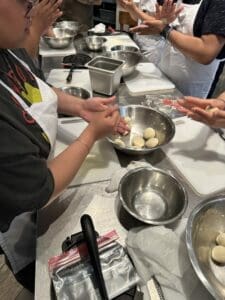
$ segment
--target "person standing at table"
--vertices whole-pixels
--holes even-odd
[[[78,171],[96,140],[104,137],[115,132],[126,132],[126,127],[119,115],[118,108],[114,104],[115,98],[95,98],[84,100],[67,94],[55,88],[49,87],[42,79],[37,76],[37,70],[28,54],[23,50],[15,48],[22,43],[29,31],[30,21],[33,1],[28,0],[0,0],[0,132],[1,136],[0,157],[0,246],[8,260],[17,280],[30,291],[34,290],[36,234],[36,214],[38,210],[56,199],[67,187]],[[77,139],[70,144],[61,154],[53,158],[57,129],[57,112],[65,113],[78,116],[89,122],[87,126]]]
[[[127,6],[132,13],[141,19],[143,23],[135,27],[130,31],[143,35],[160,35],[164,38],[165,42],[158,67],[174,82],[176,86],[183,94],[200,97],[204,98],[211,95],[215,86],[214,78],[218,79],[218,71],[221,71],[220,67],[221,61],[225,59],[225,0],[194,0],[183,0],[183,10],[177,15],[175,3],[174,5],[172,0],[165,0],[163,6],[157,6],[156,17],[152,17],[144,13],[133,4],[132,0],[119,0],[120,5]]]

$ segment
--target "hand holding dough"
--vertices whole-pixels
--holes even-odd
[[[149,127],[144,130],[143,137],[147,140],[155,137],[156,133],[154,129],[150,127]]]
[[[144,139],[140,136],[137,136],[133,137],[132,141],[132,145],[138,148],[143,148],[145,144],[145,143]]]
[[[225,264],[225,247],[218,245],[220,246],[216,246],[212,249],[212,253],[211,255],[213,260],[218,263],[221,264]]]

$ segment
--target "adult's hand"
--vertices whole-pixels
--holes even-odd
[[[34,30],[37,31],[40,36],[56,21],[58,17],[59,17],[63,14],[62,13],[59,8],[63,0],[41,0],[43,1],[37,3],[34,7],[32,13],[32,23],[31,25]]]
[[[161,20],[157,20],[153,17],[149,16],[143,23],[130,29],[130,32],[139,34],[140,35],[154,35],[158,34],[162,31],[165,26],[165,25]]]
[[[135,2],[134,4],[133,0],[119,0],[117,1],[120,6],[128,12],[134,12],[135,8]]]
[[[111,107],[112,111],[116,111],[118,110],[118,106],[114,104],[115,102],[115,96],[107,98],[94,97],[87,100],[84,100],[81,105],[81,109],[80,114],[81,117],[88,122],[91,122],[94,118],[95,120],[95,113],[104,111]],[[130,130],[123,118],[120,117],[116,126],[115,131],[121,134],[123,134]]]
[[[102,138],[108,135],[116,132],[116,129],[120,120],[120,116],[118,110],[115,110],[114,107],[107,107],[107,109],[103,111],[94,113],[91,121],[88,126],[88,130],[92,132],[94,139],[97,140]]]
[[[165,0],[162,6],[160,6],[157,2],[156,5],[156,11],[155,15],[156,19],[160,19],[161,20],[166,24],[172,23],[177,17],[183,9],[184,8],[181,4],[178,8],[176,3],[173,3],[173,0]]]
[[[188,116],[189,117],[195,120],[206,124],[212,127],[219,128],[223,127],[224,129],[225,127],[225,103],[223,100],[217,99],[204,99],[193,97],[184,97],[184,99],[182,100],[178,100],[178,105],[177,109]]]

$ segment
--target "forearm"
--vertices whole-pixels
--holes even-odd
[[[80,114],[81,106],[84,100],[83,100],[80,98],[67,94],[59,89],[53,87],[53,89],[57,95],[58,97],[58,112],[60,113],[72,115],[76,116],[80,116]]]
[[[70,146],[55,158],[48,162],[48,167],[53,175],[55,186],[54,191],[51,198],[52,200],[56,198],[59,194],[63,192],[75,176],[89,152],[95,141],[94,134],[90,125],[83,131],[83,132],[78,139],[73,142]]]
[[[212,62],[217,56],[222,48],[224,44],[224,42],[222,38],[217,37],[214,35],[202,36],[201,38],[192,36],[190,35],[184,34],[175,30],[172,30],[169,35],[169,36],[168,40],[172,43],[171,44],[185,55],[202,64],[208,64]]]

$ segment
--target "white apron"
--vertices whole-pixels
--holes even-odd
[[[219,65],[220,61],[216,59],[208,65],[203,65],[197,62],[190,58],[184,56],[180,51],[173,47],[169,41],[165,45],[163,52],[161,54],[161,60],[159,64],[160,69],[167,75],[181,92],[185,95],[189,95],[204,98],[207,96]],[[195,18],[201,3],[193,5],[184,4],[184,9],[178,18],[174,21],[173,25],[176,25],[178,31],[186,34],[193,35],[193,27]]]
[[[36,212],[26,212],[15,217],[11,224],[7,232],[0,232],[0,245],[7,256],[14,273],[18,272],[30,263],[35,260],[36,240],[37,235],[36,232],[36,225],[35,216]],[[8,90],[31,116],[35,119],[48,137],[51,145],[51,153],[54,149],[57,130],[57,96],[51,88],[41,80],[34,75],[30,70],[30,68],[13,53],[8,51],[32,73],[36,80],[39,87],[42,98],[42,102],[32,104],[30,107],[26,104],[20,96],[19,96],[2,81],[0,79],[0,84]]]
[[[136,42],[142,51],[142,52],[148,60],[148,61],[157,65],[159,63],[165,43],[165,39],[159,35],[141,35],[135,34],[134,37],[135,42]],[[140,3],[140,8],[150,15],[154,15],[155,13],[155,5],[157,1],[155,0],[141,0]],[[142,23],[139,19],[138,24]]]

